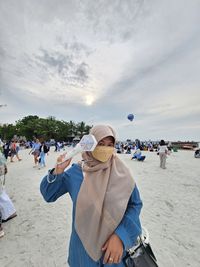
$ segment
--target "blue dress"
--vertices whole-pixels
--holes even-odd
[[[124,267],[123,262],[116,264],[103,264],[103,254],[99,261],[95,262],[87,253],[83,245],[76,232],[74,225],[76,203],[78,194],[83,178],[82,168],[77,164],[73,164],[68,170],[61,174],[57,175],[56,179],[53,183],[48,183],[47,178],[51,181],[55,180],[55,176],[50,173],[44,177],[41,183],[40,188],[41,193],[47,202],[53,202],[66,193],[69,193],[73,203],[73,208],[72,231],[70,240],[68,262],[70,267]],[[140,198],[139,192],[136,186],[135,186],[131,196],[128,203],[127,208],[122,220],[116,229],[115,232],[122,241],[124,246],[124,256],[127,249],[133,246],[136,240],[137,236],[141,234],[141,227],[139,217],[140,211],[142,207],[142,202]],[[114,203],[113,206],[114,209]]]

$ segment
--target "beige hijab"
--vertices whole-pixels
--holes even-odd
[[[126,210],[129,199],[135,184],[133,179],[128,169],[118,157],[115,153],[110,160],[104,163],[100,162],[93,158],[91,152],[84,152],[82,155],[84,162],[83,168],[84,178],[78,195],[76,208],[75,221],[75,228],[79,237],[82,242],[84,247],[91,258],[95,261],[99,260],[102,255],[102,248],[104,244],[113,233],[122,219]],[[90,133],[93,134],[98,142],[102,139],[108,136],[112,136],[116,140],[115,133],[111,127],[102,125],[98,125],[91,129]]]

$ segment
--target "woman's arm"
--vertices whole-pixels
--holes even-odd
[[[141,233],[141,226],[139,217],[142,206],[142,201],[141,201],[139,192],[137,187],[136,185],[129,200],[127,208],[122,220],[119,225],[116,229],[115,232],[121,240],[123,242],[124,248],[124,249],[128,249],[132,247],[134,244],[137,238]]]
[[[68,160],[60,164],[56,164],[56,168],[49,171],[48,174],[43,179],[40,185],[40,189],[41,193],[46,201],[48,202],[52,202],[56,201],[59,197],[68,192],[70,192],[70,178],[68,174],[68,171],[64,171],[69,165],[71,161],[71,159]],[[57,158],[57,163],[62,162],[63,158],[64,158],[65,154],[62,155]]]
[[[52,202],[56,201],[59,197],[68,192],[69,192],[70,188],[69,189],[70,185],[69,180],[70,178],[67,173],[68,172],[65,172],[61,174],[55,175],[50,172],[52,171],[49,171],[49,172],[43,179],[40,185],[40,191],[44,199],[48,202]]]

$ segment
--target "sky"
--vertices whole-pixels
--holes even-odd
[[[186,140],[200,141],[200,4],[200,0],[122,0],[31,0],[0,0],[0,105],[7,105],[0,108],[0,123],[13,123],[29,115],[37,115],[44,118],[52,116],[59,120],[79,122],[83,121],[88,125],[106,124],[111,125],[116,130],[118,139],[124,140],[128,139],[155,140],[165,139],[169,141]],[[135,115],[132,122],[126,118],[130,113]]]

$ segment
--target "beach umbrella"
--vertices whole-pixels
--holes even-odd
[[[134,117],[134,115],[132,114],[128,114],[127,119],[131,121],[133,121]]]

